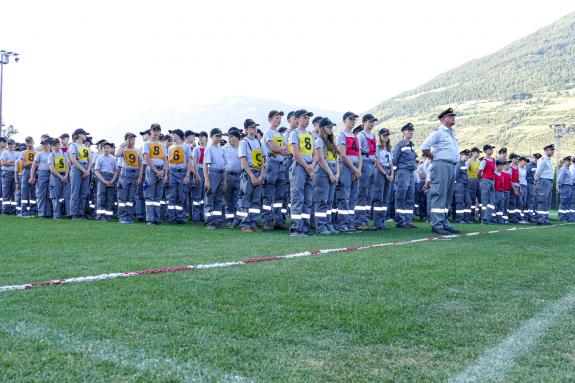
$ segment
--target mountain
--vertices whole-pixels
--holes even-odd
[[[511,150],[527,154],[538,151],[546,144],[554,142],[553,131],[548,125],[554,123],[564,123],[569,131],[561,140],[562,154],[575,154],[575,43],[575,12],[517,41],[488,56],[468,62],[429,81],[421,86],[380,103],[369,111],[380,119],[380,127],[385,127],[397,132],[399,127],[410,121],[416,126],[415,142],[419,145],[434,126],[438,125],[436,115],[451,105],[457,112],[456,125],[461,147],[481,146],[486,143],[491,143],[499,147],[506,146]]]
[[[287,116],[288,111],[305,108],[313,112],[315,116],[329,117],[333,121],[339,121],[344,113],[339,111],[331,111],[305,106],[296,106],[269,99],[234,96],[223,99],[217,102],[200,106],[155,110],[151,110],[128,116],[116,125],[114,130],[118,135],[117,139],[120,140],[120,135],[127,131],[141,131],[147,128],[154,122],[160,123],[164,130],[179,128],[185,131],[189,129],[195,132],[204,131],[209,132],[213,128],[218,127],[225,132],[232,126],[243,128],[244,119],[251,118],[260,124],[260,128],[264,131],[268,128],[267,116],[270,110],[283,110]],[[281,126],[287,126],[285,116]]]

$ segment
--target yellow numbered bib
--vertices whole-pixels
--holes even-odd
[[[23,172],[23,168],[22,161],[18,161],[17,166],[18,171],[18,175],[21,175]]]
[[[65,173],[67,168],[66,163],[65,157],[62,155],[56,155],[58,156],[54,156],[54,168],[57,172],[61,173]]]
[[[164,158],[163,148],[162,144],[158,143],[150,143],[149,148],[149,157],[152,159],[158,159],[163,160]]]
[[[184,151],[183,147],[180,146],[170,147],[170,155],[169,162],[172,164],[183,164],[185,156],[184,155]]]
[[[260,170],[263,164],[263,153],[261,149],[255,149],[251,151],[252,165],[253,167]]]
[[[276,135],[272,137],[275,145],[279,146],[283,146],[283,137],[280,135]]]
[[[326,148],[327,149],[325,149],[327,153],[326,160],[329,161],[336,161],[336,157],[334,153]]]
[[[35,152],[31,150],[26,150],[24,153],[23,157],[25,162],[33,162],[35,157]]]
[[[124,153],[124,160],[126,164],[126,166],[137,168],[139,167],[139,163],[138,152],[134,150],[125,150]]]
[[[311,134],[307,133],[308,134],[302,134],[298,136],[299,138],[299,146],[300,154],[305,155],[312,155],[313,153],[313,138]]]
[[[78,147],[78,160],[82,160],[87,161],[90,157],[90,152],[88,148],[84,146],[85,147]]]

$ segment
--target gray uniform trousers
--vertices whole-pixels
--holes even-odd
[[[167,215],[169,222],[185,222],[186,216],[184,211],[185,193],[185,189],[184,180],[187,169],[185,168],[170,168],[168,175],[168,184],[165,193],[167,201]]]
[[[456,168],[460,165],[457,163],[452,163],[448,161],[440,160],[433,160],[433,167],[431,170],[431,184],[429,193],[431,193],[431,214],[430,218],[432,228],[438,229],[451,228],[448,218],[449,208],[453,199],[453,195],[456,173]]]
[[[395,184],[396,188],[395,193],[395,220],[397,225],[400,226],[411,224],[413,220],[415,197],[415,182],[412,169],[397,169],[395,176]]]
[[[524,221],[526,220],[527,200],[528,196],[527,189],[527,185],[520,185],[519,187],[521,192],[521,196],[520,197],[521,201],[521,205],[522,207],[520,213],[519,211],[520,221]]]
[[[385,219],[387,215],[387,212],[391,195],[391,182],[382,174],[376,169],[375,172],[375,185],[373,197],[373,213],[374,225],[377,230],[385,227]],[[390,175],[390,168],[385,166],[384,170]]]
[[[204,180],[203,167],[199,165],[198,169],[200,177],[200,180],[199,184],[193,183],[192,186],[192,191],[191,195],[192,199],[192,220],[195,222],[204,222],[204,199],[205,195],[204,188]]]
[[[224,191],[225,209],[225,216],[227,221],[231,224],[235,226],[239,225],[241,218],[237,215],[240,195],[240,173],[226,172],[226,187]]]
[[[313,198],[315,217],[316,232],[318,233],[325,232],[332,223],[331,216],[336,184],[330,182],[329,175],[318,165],[314,170]],[[334,175],[336,171],[336,163],[327,163]]]
[[[137,181],[139,169],[135,168],[125,167],[121,168],[117,193],[118,207],[119,221],[133,221],[135,214],[135,210],[137,190],[140,185],[137,185]]]
[[[528,221],[531,222],[536,222],[536,215],[535,213],[537,200],[537,196],[535,183],[529,183],[527,186],[527,209]]]
[[[493,221],[495,212],[495,197],[494,182],[493,180],[485,178],[481,180],[480,189],[481,187],[481,199],[482,203],[483,211],[481,219],[483,223],[488,223]]]
[[[98,219],[111,218],[113,215],[113,204],[114,200],[115,188],[112,186],[109,187],[98,179],[97,182],[97,189],[96,214]],[[113,178],[114,174],[109,172],[100,172],[103,178],[108,181]]]
[[[495,191],[495,202],[496,220],[495,218],[496,223],[501,224],[502,224],[506,223],[506,219],[504,218],[505,206],[505,192],[503,191]]]
[[[470,220],[472,211],[471,208],[472,202],[465,183],[461,182],[457,182],[454,187],[454,196],[456,208],[456,219],[459,224],[467,220]]]
[[[519,222],[520,218],[520,213],[522,210],[521,195],[515,195],[512,189],[509,193],[509,206],[508,204],[509,222],[511,223],[515,223]],[[519,194],[519,185],[516,185],[516,189]]]
[[[38,217],[52,217],[52,206],[49,193],[50,181],[51,174],[49,170],[39,170],[36,174],[36,184],[35,182],[36,189],[37,201]]]
[[[2,206],[4,214],[9,215],[15,214],[16,210],[17,203],[15,197],[15,183],[14,172],[5,170],[2,173],[2,177],[1,181],[2,185]]]
[[[3,171],[2,171],[0,167],[0,214],[3,210],[3,198],[2,181]]]
[[[570,205],[570,209],[569,222],[575,222],[575,184],[573,185],[572,186],[572,195]]]
[[[68,179],[68,182],[64,182],[58,177],[51,173],[50,178],[49,191],[49,195],[52,204],[53,218],[61,218],[63,211],[67,216],[69,212],[65,208],[66,194],[69,200],[70,192],[70,184]]]
[[[537,181],[536,187],[537,201],[536,209],[535,210],[538,224],[549,224],[549,211],[551,206],[552,190],[552,185],[553,181],[549,179],[544,179],[542,178]]]
[[[481,199],[480,180],[477,178],[468,178],[467,192],[469,196],[471,204],[471,211],[472,209],[471,215],[472,219],[481,218],[481,214],[482,208]]]
[[[144,191],[146,214],[146,222],[152,222],[159,223],[160,221],[161,203],[160,203],[164,190],[164,177],[158,177],[154,171],[147,169],[145,176],[145,180],[147,187]],[[160,170],[164,167],[160,166],[155,169]]]
[[[143,193],[143,182],[142,182],[136,186],[135,203],[135,212],[136,218],[141,219],[145,219],[145,199]],[[143,174],[145,174],[147,167],[146,163],[143,166]]]
[[[313,183],[309,175],[303,167],[295,161],[292,163],[290,180],[291,184],[291,188],[290,192],[291,196],[291,209],[290,207],[291,223],[290,230],[298,232],[309,232],[313,200]]]
[[[354,211],[355,212],[354,223],[355,226],[369,226],[369,218],[373,196],[373,187],[370,195],[370,186],[373,186],[373,174],[375,170],[374,160],[364,156],[362,164],[362,175],[360,179],[359,178],[357,200]]]
[[[284,194],[283,205],[281,211],[281,213],[285,221],[286,216],[288,213],[291,204],[290,189],[291,189],[290,178],[291,167],[293,162],[293,157],[290,155],[286,155],[284,158],[285,181],[284,190]]]
[[[223,197],[224,175],[224,170],[219,170],[210,168],[208,174],[210,182],[210,188],[205,195],[205,208],[204,212],[206,225],[218,225],[224,223],[223,209],[224,195]]]
[[[71,168],[70,177],[71,197],[70,195],[71,205],[71,216],[74,218],[84,217],[86,212],[86,206],[89,190],[90,176],[83,178],[82,176],[82,172],[74,166]]]
[[[25,216],[31,215],[32,216],[36,215],[37,210],[36,205],[37,204],[36,197],[35,186],[29,184],[31,168],[24,168],[21,177],[21,201],[22,215]]]
[[[242,171],[240,178],[240,182],[241,196],[239,202],[239,210],[237,214],[241,219],[240,226],[247,228],[254,228],[257,224],[261,211],[262,189],[261,185],[255,186],[253,185],[249,176],[246,171]],[[261,171],[251,168],[252,171],[255,177],[259,177]]]
[[[564,184],[559,187],[560,193],[560,201],[558,211],[558,216],[559,222],[570,222],[570,213],[573,186]]]
[[[336,187],[337,213],[337,226],[338,230],[347,230],[352,228],[354,214],[355,202],[358,191],[358,181],[353,182],[352,180],[353,172],[344,164],[340,161],[340,176],[339,181]]]
[[[286,173],[284,167],[284,161],[275,159],[275,157],[271,154],[266,162],[265,167],[264,183],[263,188],[262,218],[265,224],[283,224],[285,220],[281,213],[285,195]]]

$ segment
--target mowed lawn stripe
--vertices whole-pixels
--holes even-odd
[[[486,349],[499,343],[548,304],[560,298],[570,286],[575,285],[575,269],[571,254],[573,227],[563,226],[541,231],[516,231],[505,235],[477,236],[462,240],[438,241],[348,253],[343,256],[302,258],[296,262],[272,262],[247,267],[223,269],[213,272],[165,274],[150,278],[128,279],[85,285],[71,285],[60,288],[31,290],[23,294],[0,295],[0,317],[10,322],[31,321],[39,326],[54,327],[79,337],[98,341],[108,339],[181,364],[189,360],[221,370],[263,381],[441,381],[458,373],[478,359]],[[66,378],[69,367],[65,358],[51,367]],[[36,354],[20,350],[13,357],[28,360]],[[557,372],[547,380],[566,380],[566,372]],[[7,367],[9,372],[21,371],[17,364]],[[0,348],[7,346],[0,338]]]

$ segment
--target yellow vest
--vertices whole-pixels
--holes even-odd
[[[470,159],[469,162],[468,177],[473,179],[477,179],[478,178],[477,174],[479,169],[480,161],[479,159],[475,160]]]

